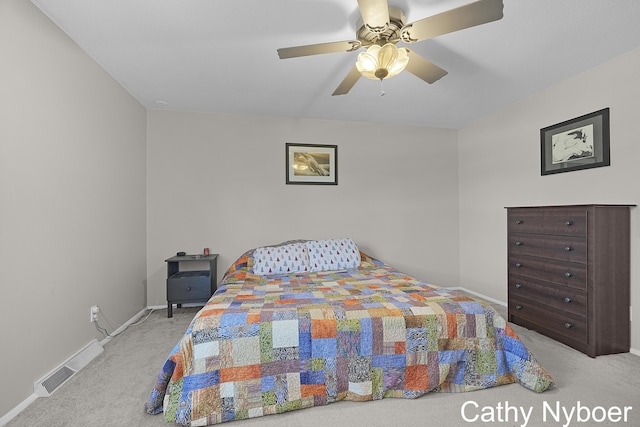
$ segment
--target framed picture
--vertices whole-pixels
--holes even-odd
[[[326,145],[304,144],[286,143],[286,184],[308,184],[337,185],[337,145]]]
[[[545,175],[605,166],[610,166],[609,114],[609,109],[607,108],[541,129],[540,133],[541,139],[541,175]]]

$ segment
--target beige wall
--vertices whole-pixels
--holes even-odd
[[[95,303],[119,326],[145,307],[145,110],[74,43],[27,0],[0,0],[0,253],[2,301],[0,312],[0,418],[33,394],[33,383],[93,340],[104,338],[89,321],[89,307]],[[102,325],[113,330],[103,317]]]
[[[179,250],[195,252],[206,246],[220,253],[219,274],[247,248],[294,238],[353,237],[365,251],[415,276],[444,286],[461,286],[506,301],[506,230],[504,206],[569,203],[640,203],[636,159],[640,158],[635,129],[640,88],[633,71],[640,68],[640,50],[630,53],[458,131],[343,122],[154,111],[146,111],[28,1],[0,0],[0,124],[0,253],[3,308],[0,312],[0,378],[13,387],[0,389],[0,418],[29,397],[33,382],[100,335],[88,321],[89,306],[97,303],[118,327],[146,305],[165,305],[165,259]],[[605,107],[611,107],[612,167],[540,177],[539,173],[539,128]],[[284,184],[284,143],[289,142],[338,144],[339,186],[297,186]],[[638,209],[632,211],[632,304],[640,314],[639,228]],[[632,347],[640,349],[640,328],[632,328]]]
[[[451,130],[313,120],[297,120],[286,118],[149,111],[148,116],[148,282],[147,303],[151,306],[166,304],[165,290],[166,268],[164,260],[179,251],[198,252],[207,247],[219,254],[219,275],[241,254],[252,247],[300,238],[352,237],[364,251],[416,276],[443,285],[458,286],[457,183],[457,131]],[[338,144],[338,186],[285,185],[285,142],[328,144]]]
[[[460,131],[459,142],[460,200],[460,281],[464,286],[502,301],[506,301],[506,217],[505,206],[602,203],[625,204],[640,204],[640,180],[638,131],[640,83],[636,73],[640,68],[640,48],[481,120]],[[540,154],[539,129],[600,109],[610,107],[611,166],[544,176],[540,176]],[[632,323],[632,348],[640,351],[640,327],[636,326],[640,317],[640,208],[632,208],[631,213],[631,301],[636,321]]]

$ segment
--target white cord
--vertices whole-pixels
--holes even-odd
[[[99,326],[97,319],[94,323],[97,330],[104,334],[107,337],[111,337],[111,336],[107,331],[107,330]]]
[[[155,310],[150,308],[149,311],[146,315],[142,316],[136,321],[129,324],[123,329],[116,334],[110,335],[106,329],[101,327],[98,323],[98,320],[94,321],[96,329],[102,333],[107,337],[114,337],[125,331],[129,327],[133,325],[139,325],[145,322],[149,317]],[[114,322],[107,316],[105,312],[101,309],[100,313],[106,318],[109,323],[113,326]]]

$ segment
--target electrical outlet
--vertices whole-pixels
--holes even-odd
[[[99,307],[96,305],[95,305],[90,308],[90,322],[96,322],[98,319]]]

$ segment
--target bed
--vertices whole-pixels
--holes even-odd
[[[280,413],[344,400],[367,401],[385,398],[416,398],[430,392],[464,392],[488,388],[516,382],[535,392],[543,392],[553,385],[553,379],[526,348],[504,319],[487,303],[470,298],[467,294],[428,284],[400,272],[383,262],[360,251],[352,239],[298,240],[246,251],[226,272],[216,292],[194,318],[185,334],[169,354],[145,405],[148,414],[164,413],[165,421],[190,426],[201,426]]]

